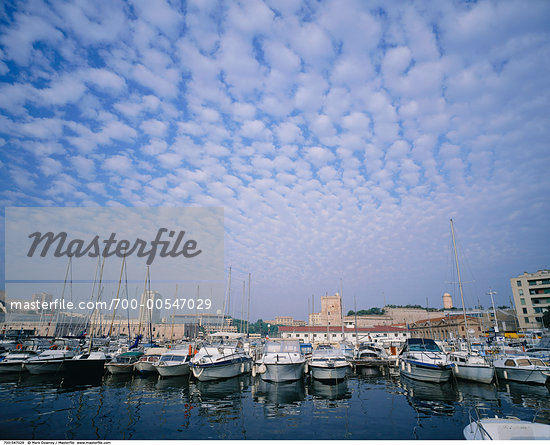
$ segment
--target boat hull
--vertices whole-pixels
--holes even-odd
[[[550,425],[542,424],[533,422],[523,421],[516,419],[487,418],[472,422],[464,428],[463,433],[464,437],[468,440],[547,440],[550,436]]]
[[[134,368],[134,364],[133,363],[129,364],[123,364],[109,363],[111,364],[106,364],[105,367],[106,367],[108,372],[112,374],[129,374],[133,373]]]
[[[191,369],[195,378],[196,378],[200,381],[208,381],[231,378],[250,372],[252,367],[252,358],[246,358],[241,360],[235,360],[228,362],[200,364],[190,364]]]
[[[523,383],[538,384],[545,385],[549,377],[543,371],[530,369],[518,369],[499,367],[495,367],[497,376],[500,379],[509,380]]]
[[[482,383],[489,384],[493,381],[495,371],[493,367],[485,366],[466,365],[462,365],[455,364],[453,370],[453,374],[458,378],[465,380],[474,381]]]
[[[441,366],[424,364],[408,360],[400,360],[399,366],[400,374],[412,379],[422,381],[440,383],[448,381],[450,379],[452,372],[452,366],[448,365]]]
[[[54,374],[59,372],[63,372],[65,368],[64,365],[65,360],[36,360],[31,363],[29,362],[25,363],[24,367],[29,373],[33,375],[48,374]]]
[[[23,369],[23,362],[15,362],[11,363],[0,363],[0,374],[9,373],[17,373],[22,371]]]
[[[163,377],[169,377],[182,376],[189,375],[190,371],[189,364],[187,363],[181,363],[183,364],[171,365],[157,365],[156,368],[157,372]]]
[[[135,370],[143,374],[152,374],[157,373],[157,369],[154,365],[153,362],[144,362],[140,361],[136,363],[135,364]]]
[[[262,380],[274,382],[289,382],[298,380],[303,378],[304,373],[305,361],[297,363],[279,364],[265,364],[266,369],[265,373],[261,374]]]
[[[312,365],[310,363],[311,374],[314,379],[328,381],[335,381],[344,380],[347,374],[348,366],[329,367]]]
[[[66,373],[70,376],[76,378],[88,378],[101,377],[105,372],[105,359],[74,359],[70,360],[66,360],[64,365]]]

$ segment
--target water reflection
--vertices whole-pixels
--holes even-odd
[[[459,397],[459,401],[463,401],[469,404],[473,404],[477,406],[477,402],[496,402],[498,399],[498,392],[496,386],[493,384],[487,384],[465,381],[467,380],[459,380],[456,382],[456,386]]]
[[[204,382],[198,381],[191,381],[189,384],[189,390],[193,401],[214,400],[230,398],[233,395],[240,393],[248,387],[250,383],[250,376],[246,375],[223,380],[209,381]]]
[[[348,388],[348,381],[346,380],[336,383],[327,383],[312,378],[310,389],[311,387],[311,393],[314,397],[314,398],[330,400],[333,401],[338,400],[342,400],[351,398],[351,393]]]
[[[538,412],[538,418],[542,420],[545,423],[550,423],[550,393],[548,388],[543,385],[532,385],[523,383],[507,381],[499,382],[498,388],[499,392],[507,394],[512,404],[518,407],[527,408]]]
[[[399,381],[399,386],[404,389],[406,395],[409,403],[417,412],[428,415],[454,415],[455,407],[453,402],[458,401],[459,395],[456,389],[451,382],[437,383],[418,381],[402,376]]]
[[[468,422],[468,410],[477,406],[484,414],[516,416],[524,420],[532,419],[537,412],[539,421],[550,423],[550,393],[546,387],[510,382],[488,385],[464,381],[435,384],[411,380],[404,377],[376,376],[352,376],[336,385],[308,379],[290,383],[277,384],[246,376],[220,381],[206,382],[190,381],[186,376],[167,379],[126,375],[106,375],[101,382],[72,383],[60,376],[20,374],[0,377],[0,429],[3,438],[18,439],[167,439],[321,439],[368,438],[391,439],[462,439],[462,430]],[[376,432],[372,432],[372,423],[376,424]]]
[[[252,393],[254,401],[263,404],[264,414],[268,417],[281,417],[290,415],[299,414],[299,409],[302,401],[304,401],[306,393],[305,388],[305,384],[303,380],[299,380],[294,382],[286,382],[282,383],[268,382],[260,379],[253,385]]]

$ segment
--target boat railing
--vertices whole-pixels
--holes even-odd
[[[479,412],[478,407],[473,407],[475,408],[472,408],[468,411],[470,431],[473,433],[473,426],[471,425],[475,424],[478,429],[481,433],[482,439],[484,439],[484,434],[489,440],[493,440],[493,439],[489,433],[483,426],[481,422],[481,417]],[[475,414],[475,419],[472,413],[473,410]]]

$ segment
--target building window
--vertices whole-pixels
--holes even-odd
[[[524,319],[525,323],[529,323],[529,317],[524,317]]]
[[[527,308],[524,307],[522,310],[525,315],[527,312]]]
[[[519,291],[519,295],[522,296],[524,295],[523,291],[521,288]]]
[[[525,298],[521,298],[520,301],[522,305],[525,305]]]
[[[522,286],[522,282],[519,280],[518,279],[516,283],[518,287],[521,287]]]
[[[540,304],[540,300],[538,299],[533,299],[532,302],[534,304]]]

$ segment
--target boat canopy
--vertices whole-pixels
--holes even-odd
[[[141,357],[143,354],[143,352],[139,351],[127,351],[129,352],[125,352],[119,355],[119,357]]]
[[[264,352],[269,353],[301,353],[300,344],[298,341],[282,341],[280,342],[266,342],[264,348]]]

